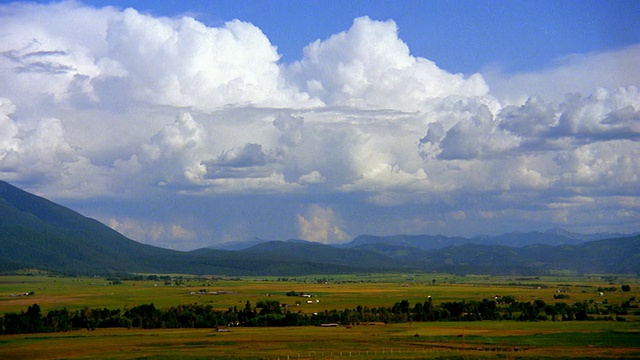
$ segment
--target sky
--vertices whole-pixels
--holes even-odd
[[[343,243],[359,235],[436,234],[467,237],[560,228],[581,233],[640,231],[640,2],[634,1],[256,1],[101,1],[19,2],[0,1],[0,179],[99,220],[138,242],[185,251],[235,241],[301,239],[323,243]]]

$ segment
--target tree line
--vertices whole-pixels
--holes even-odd
[[[12,334],[65,331],[84,328],[91,330],[98,328],[213,328],[221,326],[298,326],[337,323],[345,325],[378,322],[390,323],[434,321],[479,321],[483,320],[554,321],[576,321],[597,319],[608,320],[624,320],[623,316],[633,309],[636,315],[640,314],[633,298],[620,304],[604,304],[591,301],[569,304],[562,302],[548,304],[541,300],[520,302],[510,295],[493,299],[453,301],[434,305],[431,298],[411,305],[407,299],[390,306],[370,307],[360,305],[353,309],[329,310],[311,314],[295,311],[275,300],[260,300],[253,306],[248,300],[242,308],[235,306],[226,310],[216,310],[211,305],[191,304],[173,306],[167,309],[160,309],[151,304],[144,304],[127,309],[87,308],[70,312],[67,308],[51,310],[44,316],[39,305],[34,303],[21,313],[6,313],[0,320],[0,334]]]

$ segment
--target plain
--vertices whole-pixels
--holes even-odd
[[[640,358],[640,317],[632,311],[621,321],[604,320],[588,321],[542,321],[530,322],[512,321],[411,322],[395,324],[343,324],[335,328],[312,327],[231,327],[228,332],[218,332],[214,329],[118,329],[74,330],[69,332],[9,335],[0,336],[0,358],[111,358],[118,359],[141,358],[157,359],[180,358],[267,358],[271,359],[314,358],[496,358]],[[449,301],[492,299],[509,295],[523,302],[538,300],[551,304],[558,302],[620,303],[638,298],[638,277],[608,275],[537,277],[458,276],[449,274],[423,273],[419,274],[375,274],[250,278],[174,275],[169,276],[139,275],[134,279],[91,277],[66,277],[28,274],[0,277],[0,313],[20,312],[37,302],[45,315],[50,310],[65,308],[75,310],[87,308],[127,309],[137,305],[153,303],[158,308],[195,303],[212,306],[219,311],[265,300],[274,300],[287,305],[289,310],[310,313],[326,310],[354,309],[358,306],[388,306],[405,299],[412,304],[431,298],[436,305]],[[312,297],[290,296],[292,292],[305,294]],[[628,285],[631,291],[621,291],[621,285]]]

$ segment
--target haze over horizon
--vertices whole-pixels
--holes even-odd
[[[296,238],[325,243],[345,242],[361,234],[437,234],[468,237],[559,228],[581,233],[609,232],[635,233],[640,223],[640,45],[640,3],[633,1],[491,2],[484,5],[474,1],[445,2],[319,1],[306,4],[286,1],[211,2],[121,1],[0,2],[0,179],[99,220],[136,241],[167,248],[188,250],[231,241]]]

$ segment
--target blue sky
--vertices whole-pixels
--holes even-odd
[[[640,4],[634,1],[152,1],[0,2],[0,178],[92,216],[135,240],[164,247],[187,250],[229,241],[298,238],[326,243],[344,242],[360,234],[436,234],[469,236],[560,227],[579,232],[636,232],[640,221],[640,93],[640,27]]]
[[[172,17],[185,15],[192,16],[210,26],[217,26],[234,19],[251,22],[263,31],[277,48],[284,62],[300,60],[304,46],[317,39],[323,39],[347,29],[355,18],[365,16],[378,20],[392,19],[398,24],[400,38],[408,44],[413,55],[428,58],[445,70],[469,74],[481,71],[490,66],[498,66],[509,72],[538,70],[550,66],[555,59],[571,54],[579,54],[616,49],[640,42],[640,32],[637,25],[640,14],[640,4],[636,1],[567,0],[563,1],[479,1],[473,0],[451,1],[365,1],[361,0],[345,1],[318,0],[306,1],[141,1],[99,1],[84,1],[97,7],[112,6],[123,8],[132,7],[143,13]]]

